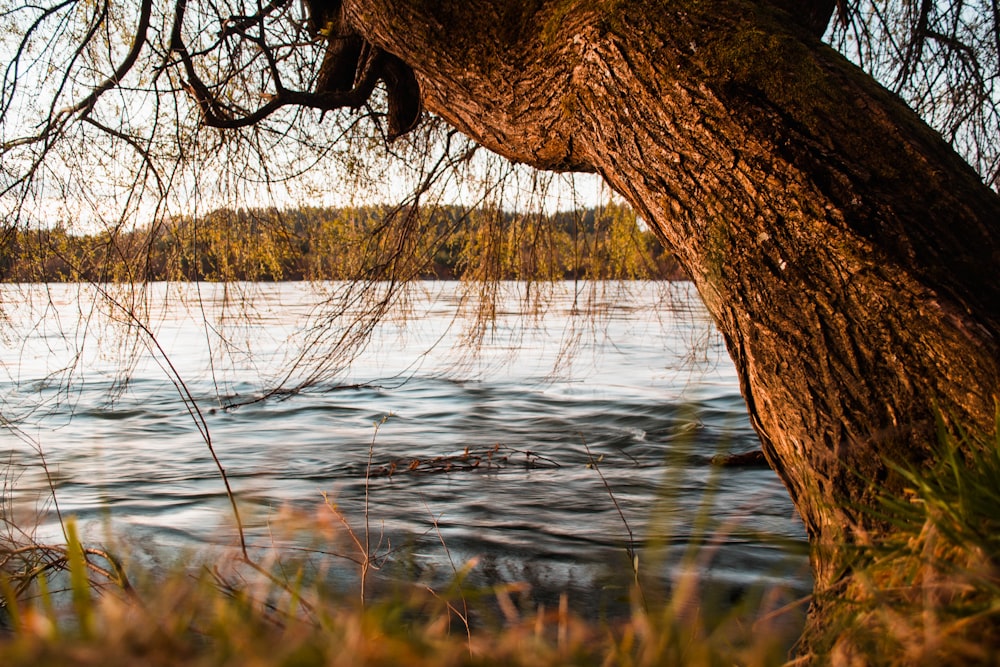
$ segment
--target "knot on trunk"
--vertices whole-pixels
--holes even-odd
[[[398,57],[366,41],[349,24],[344,17],[341,0],[303,0],[309,14],[309,27],[313,34],[326,40],[327,44],[314,89],[316,94],[360,92],[366,99],[380,80],[385,84],[388,104],[387,113],[388,136],[391,140],[409,132],[419,124],[422,110],[419,85],[412,69]]]

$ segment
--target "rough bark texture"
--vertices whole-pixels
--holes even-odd
[[[833,587],[843,574],[843,544],[876,536],[882,526],[855,508],[870,503],[876,486],[894,484],[885,461],[919,462],[934,439],[935,415],[984,431],[992,429],[1000,376],[1000,200],[946,144],[899,101],[817,39],[816,18],[799,22],[776,5],[740,0],[502,2],[498,0],[346,0],[348,19],[366,38],[400,57],[417,72],[425,106],[497,153],[542,169],[597,171],[642,213],[688,270],[725,337],[766,456],[786,485],[810,533],[817,589]]]

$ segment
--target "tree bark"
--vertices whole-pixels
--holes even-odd
[[[686,267],[724,336],[766,457],[784,481],[809,533],[817,592],[835,586],[846,568],[845,544],[876,539],[884,526],[860,509],[872,504],[876,489],[896,484],[887,462],[918,463],[929,454],[937,418],[987,433],[993,429],[1000,373],[1000,200],[953,151],[900,101],[817,39],[816,18],[800,23],[779,7],[759,0],[659,1],[346,0],[346,14],[363,37],[401,58],[416,71],[425,106],[493,151],[541,169],[597,171],[641,213]]]

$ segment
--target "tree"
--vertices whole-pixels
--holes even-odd
[[[596,170],[649,220],[689,272],[721,329],[740,373],[744,395],[768,460],[783,478],[806,524],[812,544],[817,589],[835,586],[844,574],[843,544],[874,539],[884,527],[858,507],[870,506],[879,487],[896,484],[886,462],[916,462],[930,453],[937,418],[987,432],[993,428],[1000,377],[1000,288],[991,275],[1000,262],[1000,200],[956,153],[902,102],[817,39],[815,28],[774,6],[739,2],[539,3],[531,7],[472,2],[429,9],[424,3],[346,2],[346,17],[368,38],[415,68],[426,107],[498,153],[543,169]]]
[[[996,129],[1000,18],[996,2],[849,6],[839,1],[689,0],[526,1],[311,0],[305,23],[288,0],[274,0],[252,14],[178,3],[155,22],[152,0],[143,0],[132,47],[105,81],[70,81],[94,92],[63,112],[50,112],[40,132],[4,144],[41,147],[18,173],[38,168],[44,152],[72,118],[99,125],[95,95],[125,81],[139,49],[151,50],[163,66],[146,75],[171,78],[169,91],[185,90],[207,126],[258,131],[276,118],[294,128],[301,109],[362,109],[389,141],[417,125],[423,108],[499,155],[541,170],[597,172],[643,216],[686,269],[718,324],[739,372],[748,408],[768,460],[784,481],[809,531],[817,591],[835,590],[849,573],[849,545],[874,541],[889,528],[868,512],[879,488],[901,488],[890,462],[917,464],[931,455],[939,420],[949,429],[993,432],[1000,376],[1000,198],[940,134],[943,130],[995,186],[998,177]],[[934,130],[896,95],[819,38],[835,17],[834,41],[938,124]],[[12,68],[8,66],[3,112],[11,109]]]

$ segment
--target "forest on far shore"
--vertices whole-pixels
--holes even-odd
[[[685,279],[684,271],[628,206],[610,205],[604,207],[553,213],[518,214],[499,210],[453,206],[265,209],[218,209],[202,216],[182,216],[135,230],[115,229],[83,234],[63,224],[43,229],[6,229],[0,238],[0,282],[278,281],[285,280],[427,279],[515,280],[608,279],[666,280]]]

